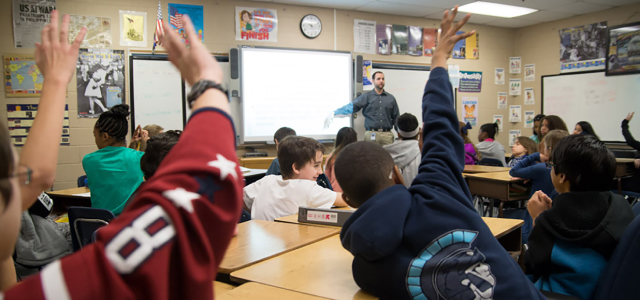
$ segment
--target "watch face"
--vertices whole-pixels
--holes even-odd
[[[301,21],[300,25],[302,33],[307,37],[310,38],[314,38],[318,36],[321,32],[322,28],[322,25],[320,20],[317,16],[313,15],[309,14],[311,15],[306,15]]]

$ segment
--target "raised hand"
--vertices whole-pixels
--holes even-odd
[[[80,45],[85,36],[87,31],[86,27],[83,27],[74,40],[73,44],[69,44],[68,39],[69,15],[65,15],[62,21],[62,25],[59,30],[58,26],[59,12],[54,10],[51,14],[51,20],[49,24],[44,27],[41,33],[41,43],[36,43],[35,60],[39,69],[46,81],[51,82],[55,81],[65,85],[69,83],[75,71]]]
[[[438,67],[447,68],[447,61],[450,56],[454,46],[459,41],[467,38],[475,34],[475,30],[461,34],[457,34],[461,27],[467,22],[471,15],[472,14],[467,14],[460,22],[453,24],[454,19],[457,13],[458,8],[457,4],[450,13],[449,10],[445,11],[440,28],[440,37],[434,53],[431,65],[432,69]]]
[[[179,70],[189,85],[192,85],[201,80],[208,80],[218,83],[222,83],[223,72],[218,63],[196,35],[194,27],[188,15],[184,15],[182,20],[190,46],[189,48],[186,47],[177,33],[170,29],[171,27],[165,21],[164,28],[168,29],[164,31],[164,35],[159,37],[163,45],[168,51],[168,58]]]

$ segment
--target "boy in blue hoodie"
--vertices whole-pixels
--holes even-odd
[[[468,15],[456,25],[452,25],[458,7],[450,14],[446,11],[441,24],[442,33],[432,61],[432,69],[423,98],[424,142],[422,160],[418,174],[410,188],[394,184],[398,181],[391,156],[374,143],[358,142],[350,145],[341,152],[336,161],[336,176],[344,192],[343,196],[349,205],[360,208],[346,221],[341,233],[342,245],[355,256],[352,267],[355,282],[364,290],[383,299],[545,299],[526,277],[516,262],[498,242],[472,205],[471,195],[462,175],[464,167],[464,145],[459,133],[458,119],[454,109],[452,89],[446,68],[454,43],[476,33],[472,31],[461,35],[455,34],[468,19]]]

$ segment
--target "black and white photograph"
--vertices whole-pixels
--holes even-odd
[[[601,59],[604,59],[606,55],[607,39],[607,22],[600,22],[591,24],[569,28],[559,30],[560,40],[560,60],[562,63],[569,62],[578,62]]]
[[[116,105],[124,103],[125,82],[124,71],[124,50],[98,49],[81,49],[80,50],[76,69],[77,73],[77,88],[78,116],[81,118],[98,118],[101,113]]]

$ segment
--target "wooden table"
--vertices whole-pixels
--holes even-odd
[[[298,220],[298,213],[291,215],[283,217],[277,218],[274,220],[277,222],[289,223],[294,224],[300,224],[312,226],[317,226],[329,228],[339,228],[339,227],[328,225],[321,224],[307,223],[300,223]],[[339,207],[333,208],[331,209],[342,210],[351,210],[355,211],[356,209],[346,206],[348,207]]]
[[[89,188],[85,187],[81,187],[77,188],[73,188],[69,189],[46,192],[52,199],[54,203],[53,211],[59,213],[64,213],[68,207],[72,206],[76,206],[91,207],[91,202],[90,197],[84,196],[80,196],[76,195],[90,192]]]
[[[307,226],[259,220],[253,220],[238,224],[238,235],[232,238],[225,255],[219,267],[219,272],[223,274],[228,274],[232,272],[260,262],[264,260],[293,250],[337,234],[340,232],[340,228],[326,228],[315,226]]]
[[[331,237],[260,263],[250,267],[231,273],[231,280],[242,283],[251,281],[321,297],[336,299],[377,299],[360,289],[353,279],[351,267],[353,256],[342,247],[339,236]],[[311,228],[321,228],[313,226],[303,226]]]
[[[507,172],[511,169],[507,167],[483,166],[484,165],[465,165],[463,172],[466,173],[480,173],[501,172]]]
[[[219,299],[222,295],[232,290],[237,287],[232,285],[218,281],[213,281],[213,286],[215,299]]]
[[[268,169],[273,161],[276,157],[251,157],[249,158],[239,158],[240,166],[253,169]],[[329,155],[323,155],[323,165],[324,165],[328,156]]]
[[[616,158],[616,168],[615,179],[617,179],[618,185],[618,193],[622,195],[622,190],[621,179],[624,177],[633,175],[636,171],[634,163],[636,159],[632,158]]]
[[[471,194],[477,196],[488,197],[490,202],[489,212],[489,216],[493,216],[494,199],[497,199],[501,201],[499,205],[499,217],[503,217],[503,202],[511,201],[528,200],[531,186],[530,184],[524,184],[524,180],[520,179],[513,179],[508,172],[493,172],[491,173],[465,173],[464,176],[468,184]],[[509,190],[517,187],[522,187],[526,189],[519,189],[523,192],[514,193]]]
[[[521,251],[522,243],[522,226],[525,222],[523,220],[502,218],[482,217],[482,218],[498,241],[509,253],[518,253]]]
[[[256,299],[267,300],[318,300],[327,299],[284,289],[266,285],[252,282],[249,282],[233,289],[233,290],[226,292],[218,298],[217,293],[215,300],[252,300]]]

